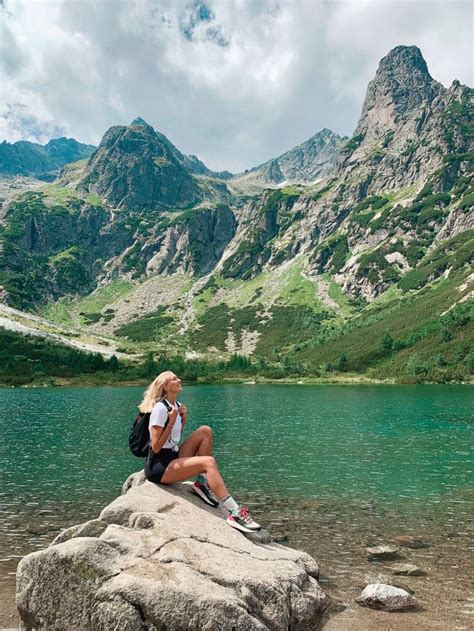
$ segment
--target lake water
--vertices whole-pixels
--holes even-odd
[[[420,591],[428,601],[430,580],[443,576],[442,598],[455,603],[458,628],[474,617],[469,615],[468,587],[474,496],[472,431],[473,427],[474,389],[470,386],[364,386],[230,385],[185,387],[180,399],[190,407],[189,430],[206,422],[215,432],[215,453],[228,486],[237,499],[249,505],[255,518],[279,537],[287,537],[289,545],[306,550],[320,562],[323,582],[344,599],[352,596],[370,575],[388,571],[386,566],[368,563],[359,553],[367,544],[388,544],[393,536],[413,533],[432,545],[428,548],[406,551],[407,560],[428,569],[428,576],[417,579]],[[103,506],[116,497],[126,476],[140,468],[141,462],[129,454],[127,446],[128,430],[144,388],[116,388],[0,389],[0,585],[13,582],[16,563],[24,554],[46,546],[61,528],[96,517]]]

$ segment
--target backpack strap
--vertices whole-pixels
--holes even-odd
[[[160,403],[161,401],[165,406],[168,411],[169,412],[172,408],[167,401],[163,398],[164,399],[160,399]],[[176,401],[176,406],[177,404],[178,408],[182,405],[181,404],[179,401]]]
[[[172,408],[168,402],[163,398],[159,400],[162,402],[166,408],[168,412],[168,418],[166,422],[164,427],[166,427],[168,423],[169,419],[169,412],[170,412]],[[181,404],[177,401],[176,402],[179,408]]]

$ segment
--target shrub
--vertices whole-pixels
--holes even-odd
[[[354,136],[346,143],[346,144],[343,149],[343,153],[348,155],[352,153],[359,147],[362,142],[364,138],[364,134],[359,134]]]

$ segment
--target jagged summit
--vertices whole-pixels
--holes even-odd
[[[142,126],[153,127],[148,123],[143,119],[143,118],[139,116],[140,117],[135,118],[130,124],[132,126]]]
[[[182,207],[201,200],[201,194],[191,175],[180,160],[181,154],[166,137],[158,133],[142,119],[134,119],[144,121],[130,126],[113,126],[105,134],[96,152],[91,156],[79,185],[80,189],[102,196],[111,204],[118,207],[137,208],[156,206],[166,207],[171,206]]]
[[[97,150],[91,157],[78,185],[80,189],[102,196],[112,205],[122,208],[179,208],[200,202],[203,198],[201,187],[194,175],[198,175],[221,179],[229,179],[233,175],[227,172],[214,173],[194,155],[188,156],[184,154],[163,134],[156,130],[141,117],[137,117],[128,125],[117,125],[110,128],[105,134]],[[221,194],[226,195],[225,187]]]
[[[328,175],[334,168],[342,140],[337,134],[327,128],[323,128],[306,141],[286,152],[252,169],[244,176],[246,180],[258,178],[264,184],[278,184],[293,181],[309,182]]]
[[[355,132],[356,135],[369,133],[374,138],[384,134],[389,129],[393,129],[400,121],[405,119],[421,106],[431,102],[446,89],[431,77],[427,65],[419,48],[415,46],[397,46],[388,53],[380,62],[374,78],[368,85],[367,91],[359,123]]]
[[[425,101],[431,101],[444,89],[442,85],[433,79],[430,74],[425,60],[419,48],[415,46],[398,46],[390,51],[380,62],[374,80],[369,84],[368,94],[371,86],[375,88],[375,92],[381,95],[390,93],[396,108],[402,113],[413,109]]]
[[[387,55],[380,60],[379,64],[378,73],[383,71],[388,72],[395,73],[399,76],[407,76],[410,71],[415,71],[426,77],[430,80],[432,80],[425,60],[420,49],[416,46],[411,46],[399,45],[391,50]]]

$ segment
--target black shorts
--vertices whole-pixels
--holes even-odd
[[[145,467],[145,477],[150,481],[156,483],[160,483],[163,475],[170,462],[179,457],[179,452],[169,449],[162,448],[158,453],[154,453],[150,448]]]

